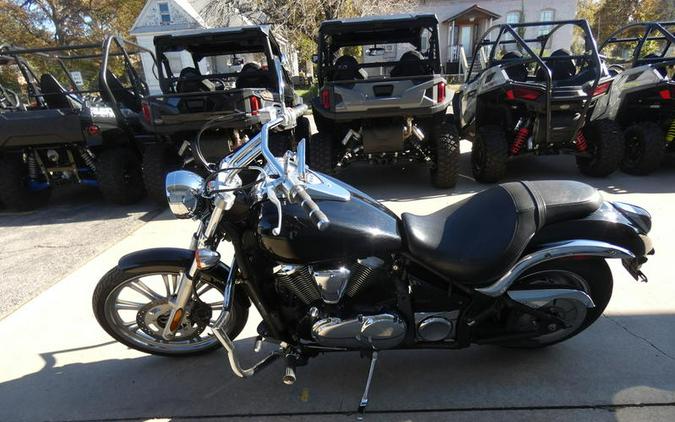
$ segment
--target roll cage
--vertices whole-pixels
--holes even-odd
[[[506,68],[519,64],[525,64],[535,62],[544,71],[545,81],[545,113],[546,117],[545,132],[545,141],[550,143],[553,88],[552,71],[547,62],[566,60],[591,60],[589,64],[595,68],[595,78],[583,85],[583,90],[586,95],[581,115],[576,124],[575,134],[582,128],[592,101],[593,95],[601,79],[606,76],[597,45],[588,22],[584,20],[567,20],[494,25],[486,30],[481,37],[475,48],[471,65],[465,79],[465,83],[469,83],[475,80],[489,67],[498,66]],[[547,45],[552,36],[560,29],[568,25],[574,25],[582,30],[584,39],[585,51],[591,54],[562,56],[553,56],[543,57]],[[495,60],[496,46],[504,44],[514,44],[520,49],[524,50],[529,56],[521,59]],[[489,66],[474,75],[472,70],[476,64],[476,60],[480,60],[479,51],[483,46],[490,46],[491,48],[488,59]],[[547,27],[552,27],[548,33],[534,38],[523,38],[517,30],[535,27]],[[540,43],[541,47],[537,54],[527,43]],[[497,37],[493,42],[489,37],[493,31],[498,31]]]
[[[325,21],[320,25],[318,41],[318,54],[315,61],[318,65],[318,82],[320,86],[324,84],[327,76],[333,73],[335,55],[340,48],[373,44],[401,43],[406,42],[414,46],[419,51],[421,47],[421,31],[426,29],[430,32],[429,43],[429,55],[422,61],[432,68],[435,73],[441,73],[438,27],[438,18],[433,14],[422,14],[418,15],[403,15],[379,16],[351,19]],[[373,62],[359,64],[360,68],[391,66],[393,62]]]
[[[646,22],[629,24],[618,29],[609,36],[601,45],[599,49],[601,52],[606,48],[613,44],[628,42],[637,42],[633,52],[631,66],[635,67],[648,64],[671,65],[675,64],[675,54],[670,57],[666,56],[668,52],[671,48],[675,48],[675,32],[668,27],[675,29],[675,21],[664,21],[662,22]],[[646,57],[642,55],[644,47],[648,41],[665,41],[666,43],[661,55],[656,57]],[[630,37],[619,38],[618,36],[632,28],[639,29],[643,29],[638,35]],[[651,35],[654,32],[660,34],[655,36]]]

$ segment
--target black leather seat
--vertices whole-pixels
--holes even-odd
[[[494,280],[502,275],[519,259],[533,235],[545,225],[565,220],[582,218],[596,211],[602,203],[601,195],[595,188],[579,182],[567,181],[539,181],[535,182],[516,182],[501,184],[426,216],[419,216],[407,213],[402,214],[403,228],[409,251],[415,258],[451,279],[468,284],[483,284]]]
[[[509,51],[502,57],[501,62],[505,65],[504,67],[505,71],[511,80],[522,82],[527,81],[528,73],[527,67],[524,63],[512,64],[508,63],[523,59],[522,53],[518,51]]]
[[[134,94],[133,91],[125,87],[121,81],[110,70],[106,70],[106,80],[113,96],[118,103],[120,107],[124,107],[136,113],[141,113],[141,99]],[[101,86],[100,88],[101,97],[104,101],[109,102],[112,100],[109,96],[107,91]]]
[[[68,109],[77,108],[78,106],[77,102],[73,99],[69,97],[69,93],[67,91],[57,80],[51,73],[41,74],[40,83],[41,92],[49,109]]]
[[[236,88],[267,88],[272,89],[274,85],[271,80],[269,72],[265,70],[258,64],[253,62],[249,62],[244,65],[235,83]]]
[[[411,50],[404,53],[399,60],[396,66],[394,66],[390,73],[390,77],[409,77],[432,74],[430,68],[423,63],[424,57],[418,50]]]
[[[360,68],[357,59],[350,55],[343,55],[336,60],[334,66],[334,72],[332,76],[332,80],[337,81],[341,81],[362,80],[367,79],[368,75],[364,69]]]

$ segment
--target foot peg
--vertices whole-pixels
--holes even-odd
[[[363,420],[363,416],[365,413],[366,406],[368,405],[368,396],[378,356],[378,352],[373,350],[371,357],[370,366],[368,376],[363,394],[358,409],[358,415],[357,420]]]

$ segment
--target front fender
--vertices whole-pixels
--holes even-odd
[[[151,248],[130,253],[122,257],[118,263],[118,268],[126,272],[134,274],[158,272],[178,269],[187,272],[192,263],[194,256],[194,251],[189,249],[177,248]],[[200,272],[224,283],[230,274],[230,267],[220,261],[217,265],[210,269]],[[237,287],[235,297],[238,300],[242,300],[247,307],[250,306],[250,301],[245,293],[244,289]]]

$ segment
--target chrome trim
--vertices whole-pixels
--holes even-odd
[[[549,303],[554,300],[561,299],[567,299],[579,301],[587,308],[594,308],[595,305],[591,297],[586,293],[582,291],[573,289],[536,289],[534,290],[512,290],[507,292],[508,296],[515,301],[533,308],[539,308]]]
[[[326,303],[333,304],[338,303],[341,299],[348,284],[351,272],[346,267],[341,267],[337,269],[333,269],[317,271],[313,271],[313,276],[316,283],[319,288],[322,300]]]
[[[635,255],[626,249],[605,242],[589,240],[571,240],[569,241],[559,242],[542,245],[541,249],[530,254],[524,257],[519,261],[505,274],[501,278],[491,285],[483,288],[476,288],[477,291],[488,296],[496,297],[504,294],[517,278],[528,269],[540,263],[556,259],[575,256],[596,256],[608,258],[630,259],[635,258]]]
[[[306,141],[307,140],[303,139],[297,144],[295,160],[297,164],[297,176],[299,180],[304,182],[306,178]]]

